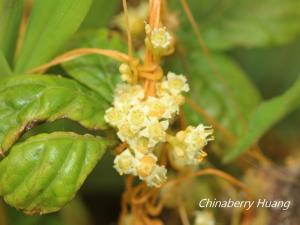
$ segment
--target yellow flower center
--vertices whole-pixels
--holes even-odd
[[[158,102],[153,102],[151,105],[150,109],[149,116],[158,117],[162,117],[166,111],[166,108],[163,103],[156,101]]]
[[[108,111],[106,115],[107,116],[107,120],[110,122],[115,124],[121,121],[122,117],[122,113],[118,110],[114,108],[110,108],[112,109]]]
[[[130,138],[134,137],[135,133],[134,135],[134,132],[132,132],[128,124],[129,123],[124,123],[123,125],[119,127],[119,132],[125,137]]]
[[[149,128],[149,135],[151,138],[160,139],[164,137],[165,133],[165,132],[161,124],[159,123],[158,123],[151,125]]]
[[[181,90],[183,88],[184,84],[185,84],[183,80],[174,78],[174,79],[169,80],[169,85],[171,89]]]
[[[142,137],[138,139],[137,142],[136,150],[141,153],[144,154],[146,154],[148,150],[148,146],[149,142],[147,138]]]
[[[130,112],[129,119],[130,123],[132,123],[134,125],[139,126],[143,125],[143,124],[146,119],[146,117],[143,111],[138,109],[135,109]]]
[[[140,161],[140,165],[137,169],[137,172],[140,177],[145,177],[149,176],[152,172],[155,166],[156,162],[156,161],[153,157],[149,156],[145,155],[147,156],[143,156],[143,157]]]
[[[151,35],[151,41],[154,47],[158,47],[167,48],[170,43],[170,36],[166,31],[165,29],[154,29]]]
[[[123,171],[127,171],[132,167],[133,161],[132,163],[132,158],[130,156],[126,155],[123,155],[125,156],[121,156],[123,157],[119,159],[117,163],[119,168]]]

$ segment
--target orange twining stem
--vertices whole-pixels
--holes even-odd
[[[247,198],[249,199],[253,199],[253,196],[251,190],[243,183],[236,178],[229,174],[217,169],[213,168],[205,168],[207,169],[200,170],[194,173],[187,174],[177,179],[172,180],[168,182],[163,185],[165,187],[169,186],[173,186],[175,187],[180,183],[187,179],[194,178],[192,177],[197,177],[207,175],[213,175],[222,178],[235,186],[240,188],[247,194]]]
[[[159,27],[161,14],[161,7],[162,3],[161,0],[153,0],[150,6],[151,7],[150,11],[149,24],[152,28],[156,28]]]
[[[144,78],[150,81],[156,81],[160,80],[163,76],[163,72],[160,66],[155,64],[150,68],[152,69],[146,70],[148,69],[144,66],[138,67],[138,73],[139,77]]]
[[[149,24],[152,29],[154,28],[158,28],[160,24],[161,14],[162,1],[160,0],[150,0],[149,3]],[[146,94],[146,96],[154,96],[156,91],[155,81],[153,81],[158,79],[150,79],[146,78],[146,80],[144,86]],[[147,67],[160,64],[160,60],[158,59],[155,60],[151,50],[147,47],[145,53],[145,66]],[[152,74],[153,77],[158,76],[154,70]],[[147,77],[151,77],[148,73]]]
[[[186,209],[182,200],[178,203],[178,211],[182,224],[183,225],[190,225],[189,219],[188,216]]]
[[[73,50],[72,50],[61,55],[55,58],[51,61],[47,63],[37,67],[27,72],[30,73],[41,73],[51,67],[62,63],[67,62],[82,56],[86,55],[95,54],[107,56],[121,62],[127,63],[131,60],[130,59],[127,54],[114,50],[102,49],[94,48],[81,48]]]
[[[160,24],[161,3],[161,0],[150,0],[149,3],[149,24],[152,29],[154,28],[158,28]],[[148,48],[146,48],[145,57],[145,65],[148,66],[152,64],[154,59],[153,55],[150,49]]]
[[[181,2],[181,4],[184,10],[185,11],[189,21],[196,36],[198,42],[200,46],[203,50],[206,55],[206,56],[210,57],[209,55],[209,51],[200,33],[198,26],[192,13],[186,1],[187,0],[180,0]]]
[[[225,83],[224,79],[221,74],[218,67],[215,65],[214,61],[213,61],[208,48],[205,43],[204,39],[203,39],[199,28],[190,8],[187,3],[186,0],[180,0],[182,6],[186,14],[194,32],[198,42],[203,51],[209,65],[213,72],[214,73],[212,74]],[[243,114],[242,114],[241,110],[233,96],[232,92],[227,88],[227,92],[228,96],[235,106],[236,109],[238,113],[238,116],[240,120],[243,127],[246,128],[247,124]]]
[[[129,145],[127,144],[129,143],[123,142],[121,143],[114,149],[114,153],[116,154],[120,154],[122,152],[127,148],[128,148]]]

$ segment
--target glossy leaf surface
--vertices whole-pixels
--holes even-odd
[[[300,31],[300,27],[298,22],[300,19],[300,2],[297,0],[230,0],[225,1],[217,0],[205,0],[203,1],[187,1],[197,22],[204,39],[209,48],[216,50],[225,50],[239,46],[242,47],[260,47],[284,44],[296,38]],[[190,46],[198,46],[191,27],[185,15],[180,20],[182,24],[179,35],[184,43]],[[179,1],[172,1],[177,10],[181,8]],[[181,9],[180,14],[185,14]]]
[[[28,75],[24,76],[15,76],[1,80],[0,87],[0,147],[3,152],[7,151],[24,130],[29,129],[37,122],[49,121],[53,121],[59,118],[68,118],[78,122],[83,126],[89,129],[102,129],[106,128],[103,116],[108,105],[101,96],[91,91],[72,80],[56,76],[49,76]]]
[[[53,58],[65,43],[78,28],[83,20],[89,9],[92,2],[92,0],[44,0],[40,1],[35,1],[30,17],[23,45],[17,60],[15,71],[18,73],[27,71],[47,62]]]
[[[0,195],[2,195],[7,203],[28,214],[43,214],[57,211],[72,199],[88,175],[101,157],[106,147],[105,142],[99,138],[86,135],[78,135],[74,133],[55,132],[50,134],[42,134],[32,137],[25,141],[14,146],[8,156],[0,162]]]
[[[219,123],[226,129],[231,132],[234,136],[239,136],[244,132],[245,126],[245,122],[251,113],[258,104],[260,100],[260,97],[258,91],[237,64],[230,58],[224,55],[218,54],[212,54],[211,59],[213,63],[213,68],[205,56],[200,53],[195,52],[186,57],[188,67],[186,72],[189,80],[190,90],[188,96],[202,108],[208,115]],[[195,125],[205,121],[206,124],[207,122],[204,117],[202,117],[189,107],[185,107],[185,108],[188,121]]]
[[[86,55],[88,56],[83,56],[63,64],[63,67],[68,74],[73,78],[93,90],[104,96],[106,100],[110,103],[112,100],[112,94],[116,83],[119,79],[120,75],[118,69],[120,63],[106,56],[96,55]],[[124,51],[127,45],[121,40],[120,36],[115,33],[111,32],[111,33],[104,29],[99,30],[95,30],[84,32],[78,33],[70,42],[68,49],[85,48],[94,48],[111,49],[120,51]]]

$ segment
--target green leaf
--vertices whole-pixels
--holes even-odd
[[[14,146],[8,156],[0,162],[0,193],[8,204],[28,214],[43,214],[57,211],[60,209],[74,197],[88,175],[95,166],[103,154],[107,144],[102,139],[87,135],[84,136],[73,133],[56,132],[49,134],[41,134],[30,138],[24,142]]]
[[[22,16],[23,8],[23,0],[1,0],[0,3],[0,49],[2,49],[4,54],[7,59],[7,61],[11,64],[13,59],[17,40],[18,35],[19,31],[19,27]]]
[[[196,19],[204,39],[209,48],[216,50],[224,50],[239,46],[244,47],[259,47],[284,44],[298,37],[300,30],[299,22],[300,18],[300,2],[297,0],[231,0],[224,1],[216,0],[206,0],[202,1],[187,1]],[[192,32],[191,26],[184,15],[180,32],[180,36],[187,45],[192,46],[197,45],[195,37]],[[177,9],[181,7],[178,2],[174,1]],[[184,14],[181,9],[181,14]]]
[[[63,64],[63,67],[68,74],[73,78],[93,90],[104,96],[107,101],[110,102],[112,101],[112,95],[116,82],[118,82],[120,77],[118,69],[119,65],[119,62],[105,56],[97,55],[87,55],[73,60],[69,62]],[[120,51],[125,51],[126,44],[122,41],[120,37],[115,33],[110,32],[104,29],[94,30],[80,33],[75,36],[70,42],[68,49],[81,48],[83,47],[88,48],[93,48],[112,49]]]
[[[88,13],[81,26],[81,29],[106,27],[104,26],[108,25],[111,22],[112,18],[117,11],[120,5],[121,1],[117,0],[109,0],[111,1],[103,0],[95,0],[97,1],[93,1],[93,3]]]
[[[0,149],[4,152],[8,150],[15,141],[21,134],[24,131],[31,128],[36,122],[53,121],[60,118],[68,118],[78,122],[85,127],[89,129],[102,129],[107,128],[104,118],[104,112],[109,106],[100,95],[91,91],[72,80],[60,77],[43,75],[44,76],[33,75],[15,76],[10,78],[2,79],[0,85]]]
[[[23,46],[17,59],[15,71],[16,73],[25,72],[47,62],[60,50],[63,45],[78,28],[86,15],[93,0],[44,0],[42,1],[35,1],[29,20],[29,22],[24,41]]]
[[[260,97],[258,92],[246,75],[232,59],[224,55],[218,54],[212,54],[211,58],[215,67],[218,68],[218,72],[214,71],[208,62],[206,57],[200,53],[195,52],[190,54],[186,59],[188,81],[191,89],[188,95],[191,99],[204,109],[208,115],[222,125],[226,129],[236,136],[241,135],[245,130],[242,120],[246,121],[249,115],[258,104],[260,100]],[[188,121],[195,125],[203,122],[207,124],[207,121],[188,106],[186,106],[185,109]],[[180,64],[180,61],[175,64]]]
[[[249,127],[247,131],[243,137],[239,141],[236,146],[224,159],[227,162],[233,161],[235,159],[251,147],[251,145],[258,141],[261,136],[277,122],[285,116],[290,113],[294,110],[298,108],[300,104],[300,76],[293,86],[283,94],[270,100],[263,102],[255,111],[249,120]]]
[[[290,44],[279,47],[274,48],[246,49],[242,48],[236,49],[232,52],[232,54],[243,68],[249,73],[255,82],[258,86],[264,97],[269,98],[276,96],[282,93],[289,88],[296,78],[298,77],[300,69],[299,59],[300,45],[300,40],[298,37],[298,40]],[[281,74],[285,74],[284,76]]]
[[[8,62],[7,62],[5,57],[1,49],[0,50],[0,77],[3,76],[11,75],[12,73],[12,72],[9,65],[8,66]]]
[[[89,194],[99,192],[106,193],[112,195],[119,193],[121,193],[124,189],[124,177],[120,176],[112,166],[114,163],[114,155],[109,152],[107,152],[107,153],[103,155],[101,162],[96,166],[94,170],[91,174],[86,181],[86,184],[82,191],[85,194]],[[102,171],[106,171],[103,174]],[[99,182],[100,179],[103,182]]]

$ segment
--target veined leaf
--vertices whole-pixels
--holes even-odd
[[[300,31],[300,26],[298,21],[300,20],[300,2],[297,0],[231,0],[222,1],[218,0],[206,0],[202,1],[187,1],[198,23],[204,39],[209,48],[216,50],[224,50],[239,46],[244,47],[259,47],[284,44],[296,38]],[[182,25],[180,31],[180,36],[185,43],[190,46],[197,45],[190,25],[185,17],[183,17]],[[178,1],[173,1],[177,9],[180,8]]]
[[[263,102],[255,111],[249,120],[249,128],[243,137],[239,139],[239,141],[234,149],[230,153],[226,155],[225,160],[226,162],[230,162],[243,153],[253,144],[258,141],[261,136],[272,126],[281,119],[289,113],[298,108],[300,104],[300,76],[293,86],[283,94],[270,100]]]
[[[22,48],[17,59],[15,71],[18,73],[27,71],[48,61],[59,51],[62,46],[78,28],[86,15],[93,0],[43,0],[41,1],[35,1],[32,12],[29,19],[29,22]]]
[[[28,214],[43,214],[57,211],[72,199],[96,164],[103,154],[106,147],[105,141],[99,138],[88,135],[78,135],[74,133],[55,132],[50,134],[41,134],[30,138],[22,143],[15,145],[12,149],[9,155],[0,162],[0,194],[7,203]]]
[[[244,73],[232,59],[224,55],[218,54],[212,54],[211,56],[215,67],[218,68],[218,72],[214,71],[208,62],[205,56],[200,53],[195,52],[186,57],[188,67],[187,70],[188,81],[191,89],[188,95],[191,99],[204,109],[208,115],[222,125],[226,129],[230,131],[233,135],[238,136],[244,132],[244,124],[250,114],[258,104],[260,100],[259,93]],[[185,109],[188,121],[195,125],[202,122],[207,123],[207,121],[188,106],[186,106]],[[174,71],[178,72],[181,70],[176,70]],[[175,64],[180,64],[180,61]]]
[[[2,76],[11,75],[12,73],[12,72],[9,65],[8,66],[8,62],[7,62],[5,57],[1,49],[0,50],[0,76]]]
[[[0,48],[3,52],[5,57],[6,57],[8,62],[11,64],[13,59],[18,35],[20,22],[22,17],[23,7],[23,0],[4,0],[0,1]]]
[[[112,59],[106,56],[96,55],[87,55],[73,60],[69,62],[63,64],[63,67],[68,74],[73,78],[83,84],[102,95],[108,102],[112,102],[112,95],[114,87],[120,76],[118,71],[119,63]],[[93,48],[112,49],[116,50],[123,51],[126,45],[116,33],[109,32],[103,28],[99,30],[93,30],[85,32],[79,33],[71,40],[68,49],[83,48]]]
[[[16,76],[10,78],[2,79],[0,85],[0,150],[7,151],[24,130],[29,129],[35,123],[45,121],[53,121],[59,118],[68,118],[78,122],[85,127],[89,129],[103,129],[107,127],[103,117],[106,109],[108,105],[104,99],[99,95],[91,91],[72,80],[60,77],[43,75],[44,76],[32,75]]]

